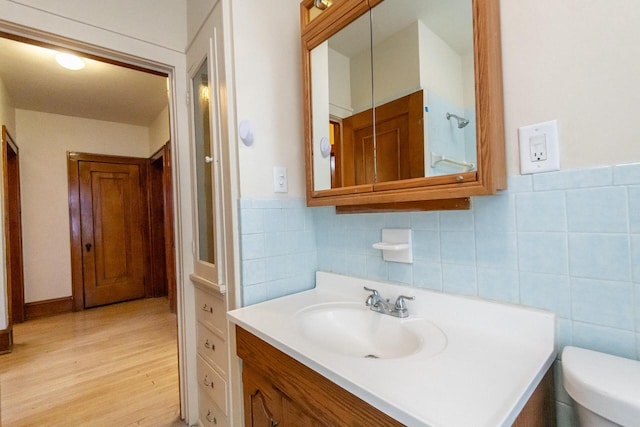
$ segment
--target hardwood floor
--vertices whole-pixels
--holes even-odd
[[[164,298],[139,300],[28,321],[14,326],[14,345],[12,353],[0,356],[0,381],[1,421],[4,426],[181,426],[179,419],[179,395],[176,316],[169,312],[168,301]]]

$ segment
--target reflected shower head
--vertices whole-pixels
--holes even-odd
[[[457,120],[458,124],[458,128],[463,128],[469,124],[469,120],[451,113],[447,113],[446,116],[447,120],[451,120],[449,119],[454,118]]]

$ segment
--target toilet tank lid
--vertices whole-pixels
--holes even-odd
[[[572,398],[582,406],[616,423],[623,425],[633,425],[640,420],[640,361],[633,360],[581,348],[566,346],[561,355],[564,387]]]

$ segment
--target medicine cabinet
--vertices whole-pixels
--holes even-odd
[[[341,212],[403,210],[458,209],[470,208],[469,196],[492,195],[506,187],[506,176],[499,10],[499,0],[302,0],[301,5],[301,30],[303,57],[305,150],[307,199],[308,206],[334,205]]]

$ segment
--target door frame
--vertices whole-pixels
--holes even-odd
[[[73,311],[81,311],[85,309],[84,286],[82,238],[81,219],[79,166],[81,161],[122,164],[137,164],[140,168],[141,193],[148,196],[148,159],[144,158],[104,155],[87,153],[67,152],[69,203],[71,259],[72,298]],[[143,274],[146,298],[153,296],[150,279],[149,244],[149,226],[148,203],[147,196],[142,199],[143,210],[142,231],[144,266]]]
[[[52,46],[61,46],[69,50],[115,60],[121,64],[137,66],[142,70],[151,69],[166,73],[170,79],[169,96],[170,131],[172,147],[172,168],[174,188],[174,233],[176,252],[178,355],[179,360],[181,416],[191,425],[198,421],[198,382],[196,376],[196,337],[193,329],[197,322],[193,306],[195,288],[189,278],[188,271],[192,269],[194,258],[190,245],[193,240],[191,168],[191,153],[188,104],[189,82],[184,52],[78,21],[70,23],[68,18],[19,4],[0,0],[10,6],[2,12],[3,17],[0,21],[0,32],[33,40],[43,41]],[[233,308],[241,306],[239,249],[238,210],[236,203],[240,196],[240,190],[234,91],[230,90],[226,95],[227,106],[224,113],[229,144],[223,144],[221,163],[225,164],[224,173],[224,224],[225,238],[228,291],[228,300]],[[224,51],[223,58],[232,52],[231,37],[231,11],[228,3],[217,2],[211,9],[224,7],[220,35],[224,35]],[[225,87],[234,88],[234,81],[231,58],[227,57],[225,65]],[[241,389],[235,386],[231,396],[241,396]],[[239,367],[230,375],[239,379]]]
[[[21,208],[20,180],[19,147],[9,133],[5,125],[2,125],[2,157],[4,176],[5,218],[6,260],[8,268],[7,276],[11,275],[11,280],[7,304],[9,324],[25,322],[24,274],[23,267],[23,254]],[[9,151],[14,152],[15,160],[15,167],[11,176],[9,168]],[[11,195],[9,190],[11,179],[16,186],[14,200],[10,200]],[[18,225],[11,227],[11,221]]]
[[[162,165],[163,225],[164,243],[165,273],[167,285],[167,296],[169,300],[170,311],[175,314],[177,307],[177,300],[176,296],[177,292],[176,282],[175,259],[174,222],[173,213],[174,209],[173,202],[173,187],[171,165],[171,145],[169,141],[155,152],[149,159],[149,201],[150,217],[149,221],[150,253],[152,257],[154,252],[153,247],[153,233],[154,221],[151,214],[151,207],[154,199],[157,195],[153,194],[152,173],[153,163],[160,161]],[[154,296],[157,294],[154,282]]]
[[[1,128],[2,178],[4,206],[5,263],[7,284],[7,327],[0,332],[0,354],[11,351],[13,343],[12,325],[24,321],[25,317],[22,233],[20,183],[19,148],[3,124]],[[9,156],[13,152],[13,159],[10,165]],[[16,186],[12,191],[11,186],[12,182]]]

